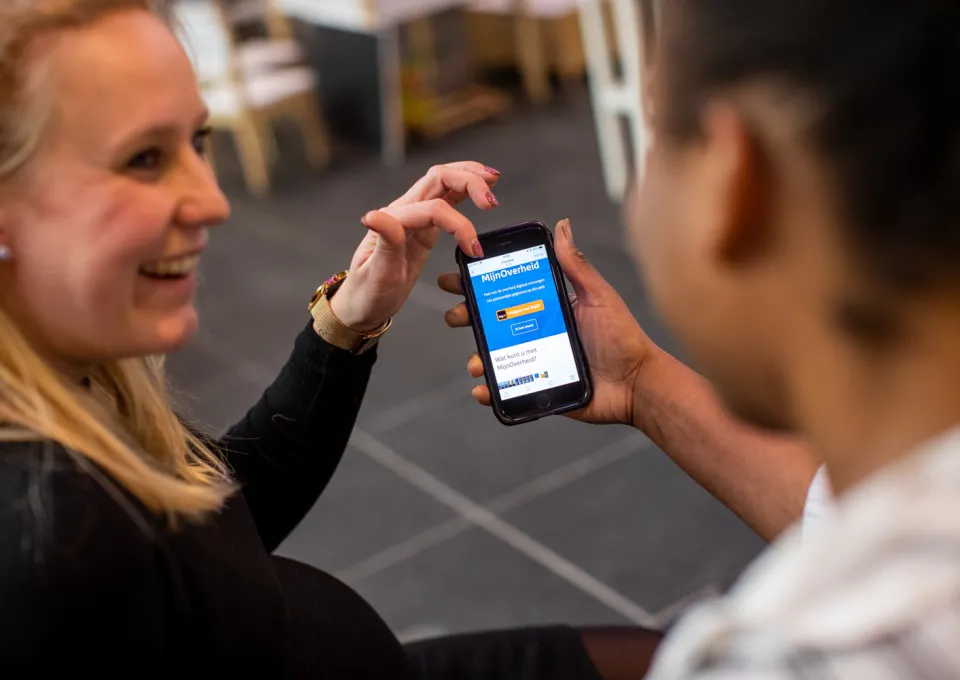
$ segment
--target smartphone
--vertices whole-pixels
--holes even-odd
[[[505,425],[514,425],[586,407],[592,397],[592,385],[562,273],[555,255],[552,234],[542,222],[532,221],[481,234],[479,238],[484,254],[482,258],[471,257],[458,248],[457,259],[479,353],[482,361],[495,415]]]

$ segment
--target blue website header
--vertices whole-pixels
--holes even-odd
[[[493,352],[509,347],[564,333],[566,329],[558,294],[545,250],[541,245],[539,249],[540,258],[503,268],[478,267],[479,271],[471,271],[471,282],[479,310],[480,320],[489,350]]]
[[[533,272],[540,269],[540,259],[531,263],[518,266],[511,269],[502,269],[480,275],[480,280],[485,283],[494,282],[500,279],[523,273]]]

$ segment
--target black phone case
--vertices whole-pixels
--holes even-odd
[[[582,346],[566,283],[556,259],[553,234],[544,223],[537,221],[529,221],[484,233],[482,237],[495,237],[511,231],[534,227],[541,229],[545,234],[548,245],[548,256],[561,304],[569,321],[567,325],[575,361],[582,377],[585,389],[583,398],[576,403],[550,407],[545,410],[518,417],[510,417],[502,411],[493,377],[494,372],[482,329],[479,323],[479,309],[469,281],[468,263],[462,250],[457,246],[455,253],[465,298],[470,315],[471,325],[480,358],[484,367],[484,379],[490,393],[493,412],[498,421],[507,426],[511,426],[535,421],[547,416],[558,415],[578,410],[587,406],[593,398],[593,386],[589,368]]]

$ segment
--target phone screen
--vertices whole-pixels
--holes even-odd
[[[561,307],[559,295],[545,245],[537,245],[472,262],[467,266],[494,375],[494,382],[501,402],[580,381],[581,377]]]

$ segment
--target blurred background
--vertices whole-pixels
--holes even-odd
[[[346,267],[364,232],[360,216],[397,198],[433,164],[470,159],[494,167],[503,174],[496,192],[502,208],[488,213],[465,209],[481,231],[536,218],[549,224],[570,217],[579,245],[623,296],[652,339],[675,353],[677,349],[650,310],[622,237],[619,200],[647,142],[639,104],[658,8],[645,0],[180,0],[177,7],[179,31],[197,69],[215,128],[211,156],[217,177],[234,205],[231,220],[215,231],[204,261],[199,303],[203,328],[195,340],[170,360],[171,375],[195,415],[216,432],[239,418],[276,374],[308,318],[306,302],[321,281]],[[453,240],[442,240],[404,310],[380,346],[380,358],[350,447],[329,489],[280,552],[338,575],[364,595],[403,639],[476,629],[555,622],[667,625],[688,605],[725,589],[762,547],[761,540],[679,470],[640,433],[630,428],[586,426],[558,417],[508,429],[472,400],[464,365],[475,348],[470,330],[448,330],[442,312],[458,301],[435,288],[436,275],[455,268]]]

